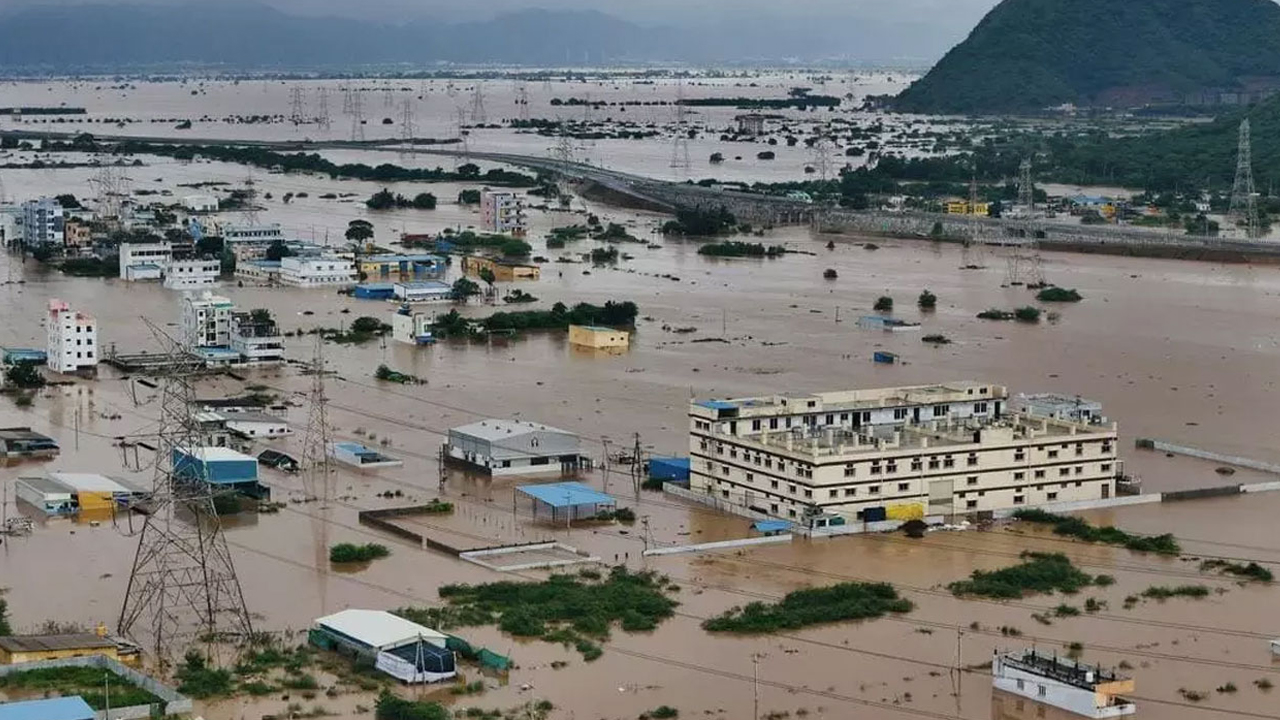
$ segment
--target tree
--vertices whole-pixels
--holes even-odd
[[[532,250],[532,246],[526,242],[513,238],[502,243],[500,247],[501,252],[507,256],[516,256],[521,257],[529,255]]]
[[[458,203],[461,204],[468,205],[479,204],[481,200],[481,191],[474,189],[468,189],[460,192],[458,196]]]
[[[283,240],[276,239],[272,242],[265,251],[265,259],[272,261],[278,261],[285,257],[289,257],[296,254],[289,248]]]
[[[9,623],[8,616],[8,610],[7,601],[0,597],[0,637],[7,636],[12,634],[12,629]]]
[[[212,256],[216,257],[222,254],[224,247],[224,239],[218,236],[203,236],[195,244],[195,248],[197,253],[203,256]]]
[[[362,316],[353,321],[350,327],[352,333],[365,334],[370,334],[380,332],[383,328],[385,324],[376,318],[368,316]]]
[[[374,231],[371,223],[362,219],[357,219],[350,222],[345,234],[347,240],[357,243],[362,243],[374,237]]]
[[[269,309],[261,308],[250,310],[250,317],[253,323],[260,325],[269,324],[273,322],[272,316]]]
[[[453,284],[451,294],[455,300],[465,301],[470,297],[479,294],[481,291],[479,285],[470,279],[465,277],[457,279]]]
[[[415,196],[412,201],[412,205],[415,209],[434,210],[437,204],[436,198],[433,194],[424,192]]]
[[[918,307],[924,310],[931,310],[936,307],[937,299],[936,295],[927,289],[924,289],[921,293],[918,299]]]
[[[63,209],[80,209],[82,206],[73,194],[60,194],[55,197],[55,199]]]
[[[5,370],[5,379],[7,385],[21,389],[33,389],[42,387],[46,384],[46,380],[35,365],[31,363],[18,363]]]
[[[365,203],[368,208],[372,210],[385,210],[394,208],[402,204],[403,198],[393,193],[388,189],[384,189],[373,194]]]
[[[873,310],[880,312],[892,312],[894,303],[892,298],[888,296],[880,296],[873,305]]]
[[[479,166],[473,163],[467,163],[457,167],[457,175],[463,178],[477,178],[480,174],[480,170]]]
[[[496,280],[495,274],[491,268],[484,267],[479,270],[478,275],[482,281],[492,287]]]

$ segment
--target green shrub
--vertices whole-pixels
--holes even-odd
[[[175,675],[179,682],[178,691],[185,695],[199,699],[231,695],[234,690],[234,683],[231,672],[225,669],[209,668],[205,657],[197,651],[191,650],[186,653],[182,664]]]
[[[1014,317],[1017,321],[1027,323],[1035,323],[1040,321],[1041,310],[1032,306],[1024,306],[1014,310]]]
[[[913,609],[912,602],[900,597],[894,587],[886,583],[846,582],[827,587],[802,589],[788,593],[779,603],[753,602],[704,621],[702,625],[706,630],[755,634],[795,629],[812,625],[876,618],[888,613],[907,613]]]
[[[1263,582],[1271,582],[1274,578],[1273,572],[1252,561],[1245,564],[1218,559],[1212,559],[1201,562],[1200,571],[1218,570],[1220,573]]]
[[[1045,288],[1039,291],[1036,297],[1040,302],[1078,302],[1083,298],[1076,289],[1066,289],[1054,286]]]
[[[434,702],[414,701],[401,699],[387,690],[383,690],[377,699],[375,705],[375,720],[450,720],[451,716],[449,711],[444,706]]]
[[[894,307],[894,302],[892,298],[888,296],[882,296],[877,299],[873,305],[873,310],[880,312],[892,312]]]
[[[1016,510],[1012,517],[1021,521],[1052,525],[1054,534],[1078,538],[1086,542],[1118,545],[1137,552],[1151,552],[1166,555],[1177,555],[1180,551],[1180,547],[1175,538],[1170,534],[1151,536],[1142,536],[1132,535],[1112,526],[1096,527],[1077,517],[1061,515],[1034,508]],[[1109,576],[1101,576],[1113,581]]]
[[[947,587],[957,596],[969,595],[1001,599],[1016,599],[1032,593],[1051,593],[1055,591],[1074,593],[1091,584],[1094,579],[1074,566],[1066,556],[1060,553],[1041,553],[1025,552],[1020,556],[1025,560],[1021,564],[993,571],[975,570],[969,579],[950,583]]]
[[[1174,587],[1158,586],[1151,586],[1142,592],[1141,596],[1162,601],[1174,597],[1202,598],[1210,595],[1210,589],[1202,585],[1183,585]]]
[[[330,549],[330,561],[336,563],[345,563],[368,562],[377,559],[386,557],[390,555],[390,549],[383,545],[375,543],[357,545],[349,543],[342,543],[334,546]]]
[[[926,288],[919,296],[917,303],[919,308],[923,310],[932,310],[936,307],[937,301],[937,296]]]

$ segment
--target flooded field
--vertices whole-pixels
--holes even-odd
[[[578,432],[592,456],[639,443],[655,456],[687,453],[687,402],[699,398],[973,379],[1006,384],[1014,392],[1057,391],[1099,400],[1121,430],[1121,458],[1149,492],[1269,479],[1243,469],[1227,480],[1210,463],[1133,449],[1134,438],[1147,437],[1280,463],[1269,411],[1280,402],[1280,273],[1275,268],[1046,253],[1048,280],[1080,291],[1085,301],[1058,308],[1059,320],[1032,325],[977,320],[976,312],[1031,303],[1030,290],[1003,286],[1004,260],[993,255],[983,270],[962,270],[958,246],[834,236],[789,228],[769,231],[763,240],[797,251],[773,260],[713,260],[697,254],[697,242],[665,239],[620,247],[635,258],[610,267],[547,262],[540,281],[519,283],[539,304],[634,300],[641,316],[631,349],[615,356],[575,352],[558,332],[487,343],[446,342],[422,349],[392,342],[325,347],[333,437],[381,444],[405,466],[364,474],[341,470],[330,502],[305,502],[300,479],[263,470],[283,511],[229,520],[227,534],[257,628],[302,631],[317,616],[347,607],[435,606],[443,584],[488,582],[508,577],[390,537],[358,523],[358,511],[444,499],[456,505],[453,515],[413,519],[415,531],[476,546],[550,538],[629,567],[657,569],[679,587],[677,614],[650,634],[615,631],[598,661],[546,642],[516,640],[492,628],[464,628],[460,635],[515,659],[519,668],[481,695],[442,701],[501,709],[549,698],[558,717],[631,718],[665,703],[687,717],[850,717],[1012,718],[1061,716],[994,695],[981,668],[995,649],[1083,647],[1084,658],[1134,675],[1140,718],[1276,717],[1277,697],[1254,682],[1280,679],[1266,640],[1280,635],[1274,584],[1243,585],[1198,570],[1198,563],[1073,543],[1029,528],[834,539],[645,559],[643,549],[745,537],[749,521],[634,488],[626,471],[589,472],[586,481],[615,495],[642,518],[638,523],[551,525],[511,502],[517,479],[491,480],[440,469],[435,458],[448,428],[488,417],[531,419]],[[0,546],[0,578],[17,629],[32,630],[47,620],[116,624],[140,521],[121,516],[92,523],[53,519]],[[104,367],[98,380],[48,388],[26,410],[0,398],[0,426],[28,425],[58,438],[64,452],[57,460],[0,467],[0,482],[47,470],[104,472],[150,483],[146,451],[138,468],[116,439],[147,439],[157,431],[157,392]],[[97,316],[104,350],[156,349],[142,318],[170,327],[178,318],[178,294],[156,285],[68,278],[6,254],[0,262],[0,346],[44,347],[43,308],[55,296]],[[1137,532],[1177,534],[1187,553],[1280,566],[1280,541],[1273,529],[1280,493],[1096,511],[1085,517]],[[267,201],[263,217],[304,238],[337,241],[349,219],[369,217],[383,245],[400,234],[476,224],[476,213],[450,202],[463,185],[423,186],[443,199],[439,210],[371,213],[361,203],[378,185],[256,173],[259,192],[310,194],[287,205]],[[909,615],[754,637],[715,636],[699,628],[702,620],[748,602],[775,600],[793,589],[847,580],[887,581],[916,605]],[[1064,602],[1106,602],[1099,612],[1038,622],[1064,598],[1043,596],[1008,602],[955,599],[943,586],[974,571],[1009,566],[1026,549],[1065,552],[1086,572],[1113,575],[1117,582]],[[320,291],[228,285],[220,290],[242,308],[269,308],[288,332],[340,326],[363,314],[386,318],[393,306]],[[295,436],[272,447],[299,452],[310,380],[288,365],[200,382],[198,395],[213,398],[259,384],[291,404]],[[551,227],[579,222],[587,209],[649,240],[659,217],[574,201],[575,211],[531,214],[533,254],[576,256],[596,244],[590,240],[549,252],[541,238]],[[150,160],[131,172],[136,186],[182,194],[179,183],[244,180],[242,166]],[[9,194],[86,193],[90,170],[0,171]],[[855,328],[854,321],[884,294],[895,297],[898,317],[923,322],[922,333],[883,333]],[[326,548],[337,542],[387,543],[393,554],[360,570],[330,568]],[[224,720],[281,712],[286,701],[268,697],[197,704],[204,718]],[[1154,585],[1207,584],[1216,591],[1205,599],[1144,600],[1125,610],[1124,599]],[[316,701],[338,716],[353,716],[371,697],[354,692]],[[379,363],[427,380],[423,386],[390,385],[372,377]],[[291,359],[310,359],[312,339],[286,338]],[[926,287],[939,296],[937,311],[920,314],[914,299]],[[901,365],[873,364],[875,349],[898,353]],[[944,333],[953,343],[936,349],[919,338]],[[320,200],[326,192],[356,194],[351,202]],[[483,316],[495,309],[474,303],[460,311]],[[663,151],[650,147],[648,163],[659,168]],[[26,512],[9,492],[7,513]]]

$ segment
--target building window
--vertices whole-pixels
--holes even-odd
[[[761,421],[758,419],[754,419],[752,422],[752,429],[756,431],[761,430]]]
[[[813,494],[812,490],[808,489],[804,489],[804,497],[808,498],[812,498]]]
[[[898,483],[898,492],[904,492],[908,491],[910,487],[909,483]]]
[[[789,517],[793,518],[796,517],[796,511],[793,509],[789,509],[788,512]]]
[[[1058,451],[1056,450],[1049,450],[1047,454],[1049,459],[1056,459],[1058,456]]]
[[[1076,466],[1074,471],[1076,475],[1078,475],[1083,474],[1084,470],[1084,466]]]
[[[780,483],[776,480],[771,480],[770,485],[771,489],[778,489]]]
[[[1023,449],[1019,449],[1015,451],[1014,458],[1015,461],[1025,461],[1025,453]]]
[[[769,425],[770,429],[778,429],[778,418],[771,418],[769,421]]]
[[[779,506],[776,504],[771,504],[770,509],[771,507],[771,513],[775,515],[777,515],[779,511],[778,508]]]
[[[1037,693],[1039,697],[1046,697],[1046,686],[1041,683],[1038,687],[1038,691]]]
[[[704,440],[700,442],[700,449],[704,451],[708,450],[708,443]]]
[[[874,475],[878,475],[882,473],[882,469],[880,465],[876,464],[872,464],[870,470],[870,474]]]
[[[1041,469],[1034,470],[1034,477],[1038,479],[1045,477],[1045,470]]]
[[[796,486],[793,484],[789,484],[788,487],[788,493],[792,495],[796,494]]]
[[[886,472],[891,473],[896,473],[898,469],[896,463],[891,462],[886,465]]]
[[[730,451],[730,455],[731,459],[736,459],[738,456],[737,450],[731,447]]]
[[[830,489],[828,497],[831,498],[837,498],[839,495],[839,489]]]
[[[854,477],[856,474],[856,468],[851,465],[847,465],[844,469],[844,477]]]
[[[754,478],[753,474],[751,473],[746,473],[745,475],[747,483],[753,482]]]
[[[979,460],[977,454],[970,454],[967,459],[967,466],[974,466],[978,465]]]
[[[1102,464],[1100,467],[1100,471],[1103,472],[1108,472],[1110,471],[1112,466],[1109,464]]]
[[[1082,481],[1077,481],[1074,483],[1075,487],[1082,487]]]
[[[945,416],[948,414],[950,409],[948,405],[937,405],[932,407],[932,413],[935,418]]]
[[[730,494],[728,490],[722,490],[721,493],[723,498],[729,498]]]
[[[1013,502],[1015,505],[1020,504],[1024,504],[1025,500],[1025,496],[1021,495],[1014,495]]]
[[[1046,494],[1046,499],[1050,501],[1057,500],[1058,496],[1058,492],[1051,492]]]
[[[978,476],[968,476],[966,479],[967,486],[974,486],[978,484]]]
[[[917,458],[912,459],[910,467],[911,471],[918,471],[922,470],[923,466],[922,461]]]
[[[851,497],[856,496],[856,488],[844,488],[844,497]]]
[[[876,485],[873,485],[868,487],[869,494],[874,495],[880,495],[880,486]]]
[[[1104,442],[1101,447],[1101,451],[1104,453],[1111,453],[1111,444],[1108,442]]]
[[[950,456],[946,456],[943,460],[943,468],[953,468],[955,463],[954,459]]]
[[[721,465],[721,474],[727,477],[730,473],[729,466],[725,465]]]
[[[1015,480],[1023,480],[1025,477],[1025,473],[1020,471],[1019,472],[1015,472],[1013,476]]]
[[[1059,476],[1065,476],[1069,475],[1071,469],[1063,467],[1065,468],[1059,468]]]
[[[977,508],[978,504],[978,500],[966,500],[966,509],[973,509]]]
[[[905,420],[908,416],[908,410],[905,408],[895,408],[894,411],[894,420]]]
[[[930,470],[935,470],[939,468],[940,464],[939,460],[936,458],[930,458],[928,462],[928,466]]]

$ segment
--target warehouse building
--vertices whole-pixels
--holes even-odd
[[[116,641],[95,633],[67,633],[47,635],[17,635],[0,637],[0,664],[6,665],[98,655],[115,660],[120,659],[118,645]]]
[[[15,480],[15,492],[18,498],[49,515],[69,515],[84,511],[109,511],[117,507],[128,507],[135,501],[145,496],[145,491],[124,481],[103,475],[90,473],[52,472],[42,477],[21,477]]]
[[[262,499],[269,497],[270,489],[258,483],[258,463],[255,458],[225,447],[174,448],[172,458],[174,477],[207,483],[218,489]]]
[[[1122,467],[1117,458],[1117,427],[1113,424],[1075,421],[1010,411],[1004,386],[962,382],[947,384],[690,402],[691,490],[776,517],[791,518],[833,516],[849,521],[905,520],[927,516],[959,516],[1009,508],[1112,498]]]
[[[590,458],[581,453],[581,440],[576,434],[549,426],[525,421],[490,419],[451,429],[445,448],[446,457],[458,463],[491,475],[567,474],[591,466]]]
[[[30,427],[14,427],[10,428],[0,428],[0,457],[14,458],[19,457],[37,457],[42,458],[53,457],[59,454],[60,449],[56,441],[45,435],[32,431]]]
[[[629,346],[630,336],[629,332],[606,327],[578,325],[570,325],[568,339],[570,344],[582,347],[597,349],[624,349]]]
[[[384,611],[360,609],[348,609],[317,619],[309,634],[309,642],[318,647],[374,662],[377,669],[406,683],[439,682],[457,675],[454,653],[447,648],[447,635]]]

